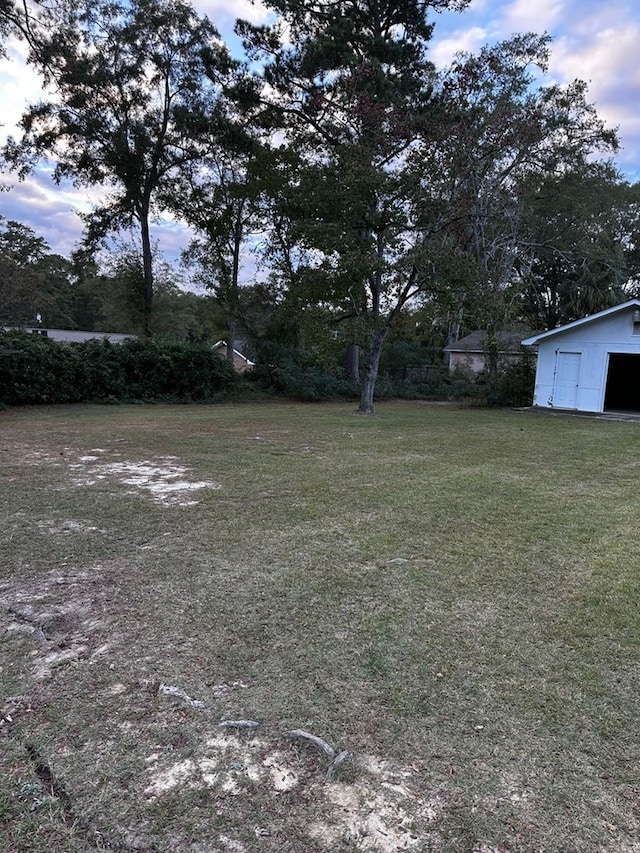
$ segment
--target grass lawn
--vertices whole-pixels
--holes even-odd
[[[375,417],[356,416],[351,405],[261,405],[57,407],[0,412],[0,849],[13,853],[73,853],[98,850],[197,853],[416,851],[459,853],[640,852],[640,540],[639,532],[640,424],[411,403],[383,403]],[[305,730],[348,757],[327,775],[333,756],[292,730]],[[256,720],[258,728],[227,725]]]

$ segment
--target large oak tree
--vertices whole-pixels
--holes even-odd
[[[108,197],[87,217],[87,237],[95,242],[114,230],[135,225],[139,234],[143,259],[142,296],[144,307],[143,333],[150,333],[153,298],[153,268],[150,230],[151,218],[160,211],[163,187],[175,181],[176,174],[199,158],[227,124],[220,93],[232,61],[209,20],[198,17],[191,6],[181,0],[132,0],[128,2],[69,0],[49,20],[47,29],[41,33],[31,59],[42,72],[52,97],[29,108],[22,120],[22,139],[10,142],[5,154],[26,173],[39,158],[50,157],[55,163],[55,180],[70,178],[76,185],[103,188]]]
[[[382,346],[404,309],[420,298],[443,292],[451,300],[452,280],[459,276],[457,298],[463,311],[471,299],[493,341],[504,318],[505,290],[514,277],[524,232],[522,212],[546,177],[583,165],[593,153],[614,150],[616,142],[587,101],[585,84],[541,86],[532,69],[547,69],[549,37],[524,34],[481,51],[477,56],[460,55],[448,70],[437,73],[427,54],[434,23],[427,16],[444,8],[464,9],[465,3],[370,0],[344,0],[330,4],[293,0],[272,0],[281,22],[265,27],[238,25],[250,55],[262,63],[264,124],[278,130],[296,170],[287,172],[290,215],[300,252],[315,252],[316,281],[323,281],[321,299],[355,317],[367,352],[359,411],[373,412],[373,398]]]

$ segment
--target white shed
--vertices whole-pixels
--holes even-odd
[[[538,407],[589,412],[620,411],[640,411],[640,299],[634,299],[590,316],[523,340],[523,346],[537,346],[538,353],[535,388],[533,404]]]

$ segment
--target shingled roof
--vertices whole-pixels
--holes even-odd
[[[444,351],[450,353],[459,352],[463,353],[468,352],[484,353],[486,350],[487,333],[483,330],[477,330],[462,338],[455,343],[451,344],[444,348]],[[518,331],[506,331],[497,333],[498,352],[509,353],[517,352],[520,348],[522,339],[526,336],[528,330],[520,330]]]

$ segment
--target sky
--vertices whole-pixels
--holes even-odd
[[[458,51],[477,52],[484,44],[493,44],[518,32],[548,32],[553,38],[547,81],[562,84],[578,78],[588,82],[588,97],[608,126],[618,128],[621,149],[615,161],[623,174],[630,181],[640,181],[640,6],[635,0],[529,0],[473,0],[463,13],[446,12],[433,15],[435,29],[430,48],[432,61],[440,68],[445,68]],[[0,193],[0,215],[26,224],[47,241],[52,251],[68,257],[81,237],[82,223],[77,212],[86,211],[100,199],[100,188],[78,190],[69,184],[55,186],[48,167],[42,166],[23,183],[6,171],[0,178],[6,190]],[[37,102],[41,97],[40,79],[24,64],[24,46],[12,43],[8,47],[9,58],[0,62],[0,142],[15,130],[15,126],[27,103]],[[209,17],[232,46],[234,20],[239,17],[258,22],[266,21],[267,11],[259,4],[244,0],[196,0],[196,9]],[[175,260],[191,238],[189,232],[178,223],[165,221],[155,226],[154,233],[162,253],[170,260]]]

